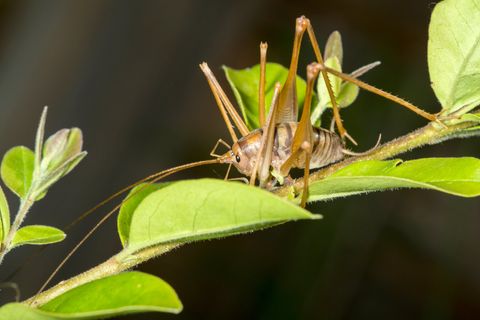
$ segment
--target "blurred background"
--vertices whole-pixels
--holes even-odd
[[[234,1],[89,1],[0,1],[0,154],[19,144],[32,147],[37,123],[43,106],[49,105],[47,135],[61,128],[76,126],[83,130],[88,157],[69,175],[51,189],[47,197],[35,206],[26,223],[48,224],[61,228],[108,195],[148,174],[180,164],[208,158],[209,151],[218,138],[228,139],[228,134],[198,64],[206,60],[228,90],[220,65],[242,68],[258,63],[258,45],[261,40],[269,43],[268,60],[288,65],[296,17],[305,13],[311,20],[321,44],[334,29],[342,33],[344,45],[344,70],[351,71],[372,61],[381,60],[383,64],[364,77],[366,81],[405,98],[431,112],[439,111],[439,107],[429,84],[426,54],[428,23],[435,2],[415,0],[321,1],[254,0]],[[480,315],[480,200],[459,198],[431,191],[402,190],[354,197],[313,205],[310,209],[325,216],[321,221],[291,223],[257,233],[220,240],[191,244],[142,265],[139,269],[162,277],[176,289],[186,308],[180,315],[152,314],[130,316],[123,319],[478,319]],[[363,91],[356,103],[342,113],[345,125],[360,144],[359,151],[370,148],[381,132],[385,142],[426,124],[423,118]],[[101,210],[72,229],[63,243],[49,246],[42,254],[30,260],[14,278],[24,299],[32,295],[66,254],[106,211]],[[98,231],[73,257],[55,279],[55,283],[102,262],[120,249],[114,217]],[[402,155],[404,159],[431,156],[480,156],[477,139],[450,141]],[[1,268],[0,277],[5,278],[37,250],[33,247],[22,247],[9,255]],[[203,167],[179,174],[171,179],[223,177],[226,167]],[[300,74],[313,57],[309,44],[303,47]],[[14,299],[10,291],[1,291],[2,303]]]

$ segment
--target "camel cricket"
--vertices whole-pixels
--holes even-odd
[[[428,113],[399,98],[363,82],[356,78],[376,65],[375,63],[367,66],[355,74],[347,75],[325,66],[314,32],[309,20],[303,16],[296,19],[296,25],[292,56],[287,78],[283,85],[276,84],[274,93],[267,119],[265,119],[265,101],[266,59],[267,43],[260,43],[260,72],[258,113],[261,127],[250,132],[221,87],[206,63],[201,63],[200,67],[207,79],[217,104],[234,143],[231,147],[222,140],[218,141],[211,153],[219,162],[235,166],[240,173],[250,177],[250,184],[254,185],[258,177],[260,187],[272,189],[277,182],[292,181],[288,174],[292,168],[304,168],[304,185],[300,205],[304,207],[308,198],[308,181],[310,170],[322,167],[340,160],[347,155],[364,155],[375,148],[362,153],[354,153],[345,148],[344,137],[351,139],[342,124],[337,104],[327,72],[346,81],[352,82],[360,87],[385,97],[410,109],[431,121],[437,121],[436,116]],[[310,118],[313,86],[320,73],[322,73],[331,103],[335,122],[339,135],[332,130],[313,127]],[[299,123],[297,119],[298,110],[296,86],[296,77],[301,41],[306,30],[318,61],[307,65],[307,85],[302,114]],[[218,155],[214,152],[220,143],[231,149],[223,155]],[[241,139],[237,137],[231,119],[241,135]]]

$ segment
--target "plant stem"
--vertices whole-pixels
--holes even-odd
[[[29,304],[34,307],[40,306],[69,290],[91,281],[103,278],[107,276],[114,275],[138,265],[145,261],[161,255],[179,246],[178,244],[167,244],[146,248],[133,253],[130,253],[127,248],[100,264],[83,273],[61,282],[49,289],[30,298],[24,302]]]
[[[14,237],[32,206],[34,202],[35,195],[30,191],[25,195],[25,198],[21,200],[17,213],[9,231],[0,249],[0,264],[2,263],[4,258],[8,252],[12,249],[11,246]],[[29,189],[33,190],[33,186]]]

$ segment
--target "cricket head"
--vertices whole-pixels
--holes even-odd
[[[255,166],[257,159],[258,151],[260,147],[262,132],[261,128],[253,131],[246,136],[241,138],[232,145],[231,149],[224,154],[220,158],[221,163],[231,164],[235,166],[239,172],[247,176],[251,176]]]

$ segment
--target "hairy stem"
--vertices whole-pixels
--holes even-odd
[[[24,199],[21,200],[14,222],[13,222],[4,242],[1,244],[0,251],[0,264],[2,263],[7,253],[12,249],[11,246],[13,240],[16,233],[20,227],[26,216],[33,204],[36,196],[29,191],[26,195]]]
[[[29,304],[34,307],[40,306],[60,295],[74,288],[91,281],[103,278],[107,276],[114,275],[126,270],[130,269],[148,260],[161,255],[177,247],[179,244],[167,244],[146,248],[130,254],[127,250],[124,250],[100,264],[82,273],[67,280],[62,281],[53,287],[30,298],[24,302]]]

